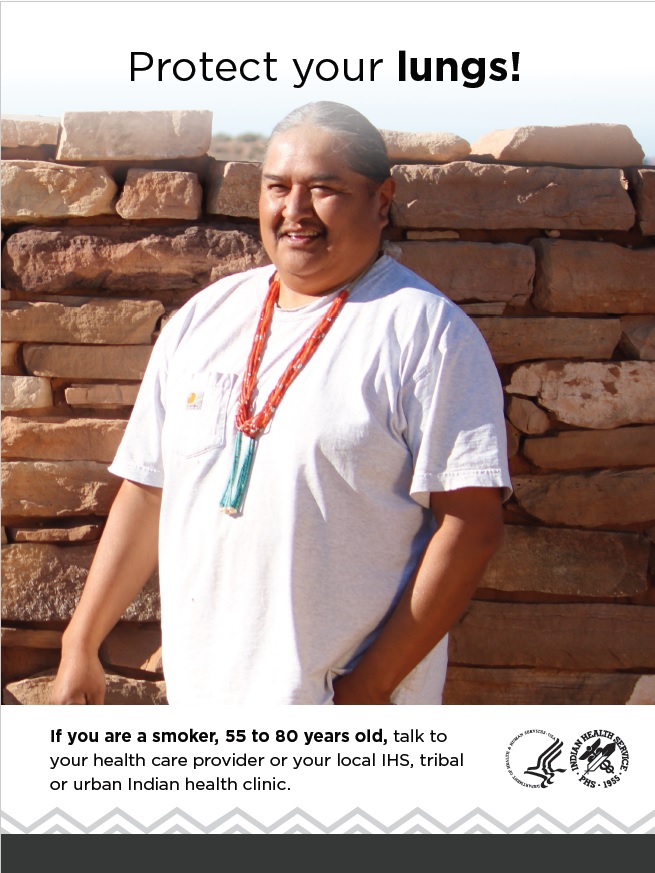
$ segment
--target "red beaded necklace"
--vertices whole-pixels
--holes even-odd
[[[271,280],[268,292],[258,322],[249,356],[240,394],[235,421],[236,430],[235,449],[230,478],[220,502],[221,511],[235,516],[241,507],[250,475],[256,440],[265,430],[288,388],[302,369],[311,358],[333,324],[349,293],[350,285],[342,290],[332,302],[325,314],[288,365],[258,414],[251,415],[252,399],[267,337],[269,332],[274,309],[279,296],[280,286],[279,278],[276,273]],[[243,434],[247,441],[245,456],[241,461]]]

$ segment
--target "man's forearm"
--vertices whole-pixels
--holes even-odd
[[[398,685],[447,633],[463,612],[480,581],[487,563],[502,541],[502,519],[498,495],[495,489],[463,489],[445,498],[435,494],[435,514],[441,515],[439,528],[430,541],[414,575],[383,628],[351,673],[335,683],[335,703],[388,703],[390,695]],[[446,506],[446,512],[441,513],[440,506]]]
[[[126,481],[122,485],[112,507],[79,603],[63,638],[63,652],[74,648],[96,653],[101,643],[134,598],[143,587],[156,568],[161,490]]]

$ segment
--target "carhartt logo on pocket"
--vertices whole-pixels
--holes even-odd
[[[193,391],[188,394],[185,405],[187,410],[197,410],[201,408],[203,400],[203,392],[193,392]]]

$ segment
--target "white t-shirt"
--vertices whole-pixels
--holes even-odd
[[[232,518],[218,508],[231,469],[235,434],[234,422],[241,381],[273,267],[266,267],[223,279],[198,294],[167,323],[155,347],[133,413],[111,471],[130,480],[163,488],[159,548],[164,668],[170,704],[330,704],[333,677],[352,668],[394,606],[436,527],[429,506],[429,493],[471,486],[509,487],[501,386],[487,346],[472,321],[453,303],[412,272],[383,255],[356,285],[322,344],[288,390],[257,446],[242,513]],[[285,368],[336,295],[329,294],[296,311],[275,310],[259,373],[254,410],[259,410]],[[448,642],[444,639],[394,691],[394,704],[439,704],[445,675]]]

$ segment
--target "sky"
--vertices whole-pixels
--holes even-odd
[[[552,2],[459,0],[455,2],[300,0],[237,0],[230,2],[15,2],[3,0],[0,10],[2,30],[2,114],[61,116],[64,111],[173,109],[211,109],[214,130],[234,135],[248,131],[268,134],[276,122],[294,107],[318,98],[353,104],[381,128],[422,132],[448,130],[472,142],[491,130],[527,125],[561,125],[594,122],[627,123],[648,155],[655,155],[655,54],[651,45],[655,24],[655,4],[652,0],[613,2]],[[436,80],[436,58],[453,58],[458,80]],[[432,73],[425,81],[411,78],[412,58],[423,75],[429,58]],[[356,77],[362,60],[363,81],[345,79],[345,60],[351,77]],[[406,81],[401,81],[400,54],[405,55]],[[218,60],[224,60],[222,79],[215,73]],[[133,52],[135,67],[152,67],[131,72]],[[208,59],[203,76],[202,54]]]

